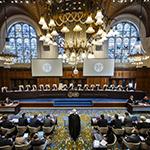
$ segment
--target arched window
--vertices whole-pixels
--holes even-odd
[[[114,25],[113,28],[112,28],[115,34],[113,36],[109,37],[108,42],[108,52],[109,58],[111,58],[115,59],[115,62],[120,63],[127,63],[128,61],[128,55],[131,54],[135,54],[140,49],[137,49],[137,45],[141,44],[141,42],[139,36],[139,31],[135,25],[133,23],[129,22],[125,21],[127,22],[120,22]]]
[[[8,33],[7,37],[9,38],[9,44],[8,42],[9,48],[11,53],[16,54],[18,56],[16,60],[15,59],[15,63],[30,63],[32,58],[36,58],[37,56],[37,36],[36,32],[34,28],[28,24],[21,22],[19,23],[13,24],[8,30],[7,35]]]

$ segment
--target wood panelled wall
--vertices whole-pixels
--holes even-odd
[[[115,70],[115,73],[113,77],[83,77],[83,73],[82,70],[79,70],[79,74],[75,75],[72,72],[71,68],[65,69],[64,68],[64,72],[63,77],[43,77],[33,78],[31,74],[31,70],[29,69],[15,69],[11,68],[11,69],[0,68],[0,87],[4,86],[8,86],[10,90],[12,87],[12,80],[17,79],[27,79],[36,80],[37,85],[42,84],[49,84],[51,85],[55,83],[55,84],[59,84],[59,80],[68,79],[76,79],[77,81],[78,77],[81,81],[83,79],[85,80],[86,78],[86,83],[91,84],[97,84],[104,85],[105,83],[109,84],[108,83],[110,79],[116,80],[115,79],[119,80],[119,84],[120,82],[119,78],[120,79],[135,79],[135,81],[137,84],[137,89],[139,90],[143,90],[149,93],[150,95],[150,68],[130,69],[119,69],[119,68]]]

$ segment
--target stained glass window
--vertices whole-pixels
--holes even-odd
[[[16,54],[18,56],[16,60],[14,61],[17,63],[30,63],[32,58],[36,58],[37,56],[37,36],[36,32],[34,28],[28,24],[21,22],[19,23],[13,24],[8,30],[9,46],[11,53]]]
[[[138,43],[141,42],[139,36],[139,32],[137,28],[133,23],[129,22],[120,22],[116,24],[112,28],[115,34],[114,35],[109,37],[108,40],[108,52],[109,58],[111,58],[115,59],[115,62],[122,63],[127,63],[128,61],[127,57],[128,57],[129,54],[132,54],[137,53],[138,49],[135,48]]]

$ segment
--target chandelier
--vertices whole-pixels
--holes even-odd
[[[96,1],[92,0],[80,0],[76,1],[74,0],[71,0],[67,1],[63,1],[55,2],[51,1],[48,6],[48,10],[50,14],[50,16],[45,16],[45,12],[40,18],[39,24],[43,27],[41,28],[45,31],[45,35],[40,36],[40,41],[43,41],[44,46],[45,45],[58,45],[56,38],[59,34],[60,33],[64,35],[65,39],[64,48],[64,52],[59,51],[59,53],[58,58],[62,59],[64,63],[67,63],[75,66],[79,63],[83,63],[84,59],[90,58],[94,58],[94,46],[97,45],[102,45],[105,40],[107,40],[107,34],[105,30],[108,19],[104,14],[104,10],[102,8],[102,1],[100,0]]]

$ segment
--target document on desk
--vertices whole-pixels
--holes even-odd
[[[102,146],[106,146],[107,143],[108,142],[103,139],[100,143]]]

